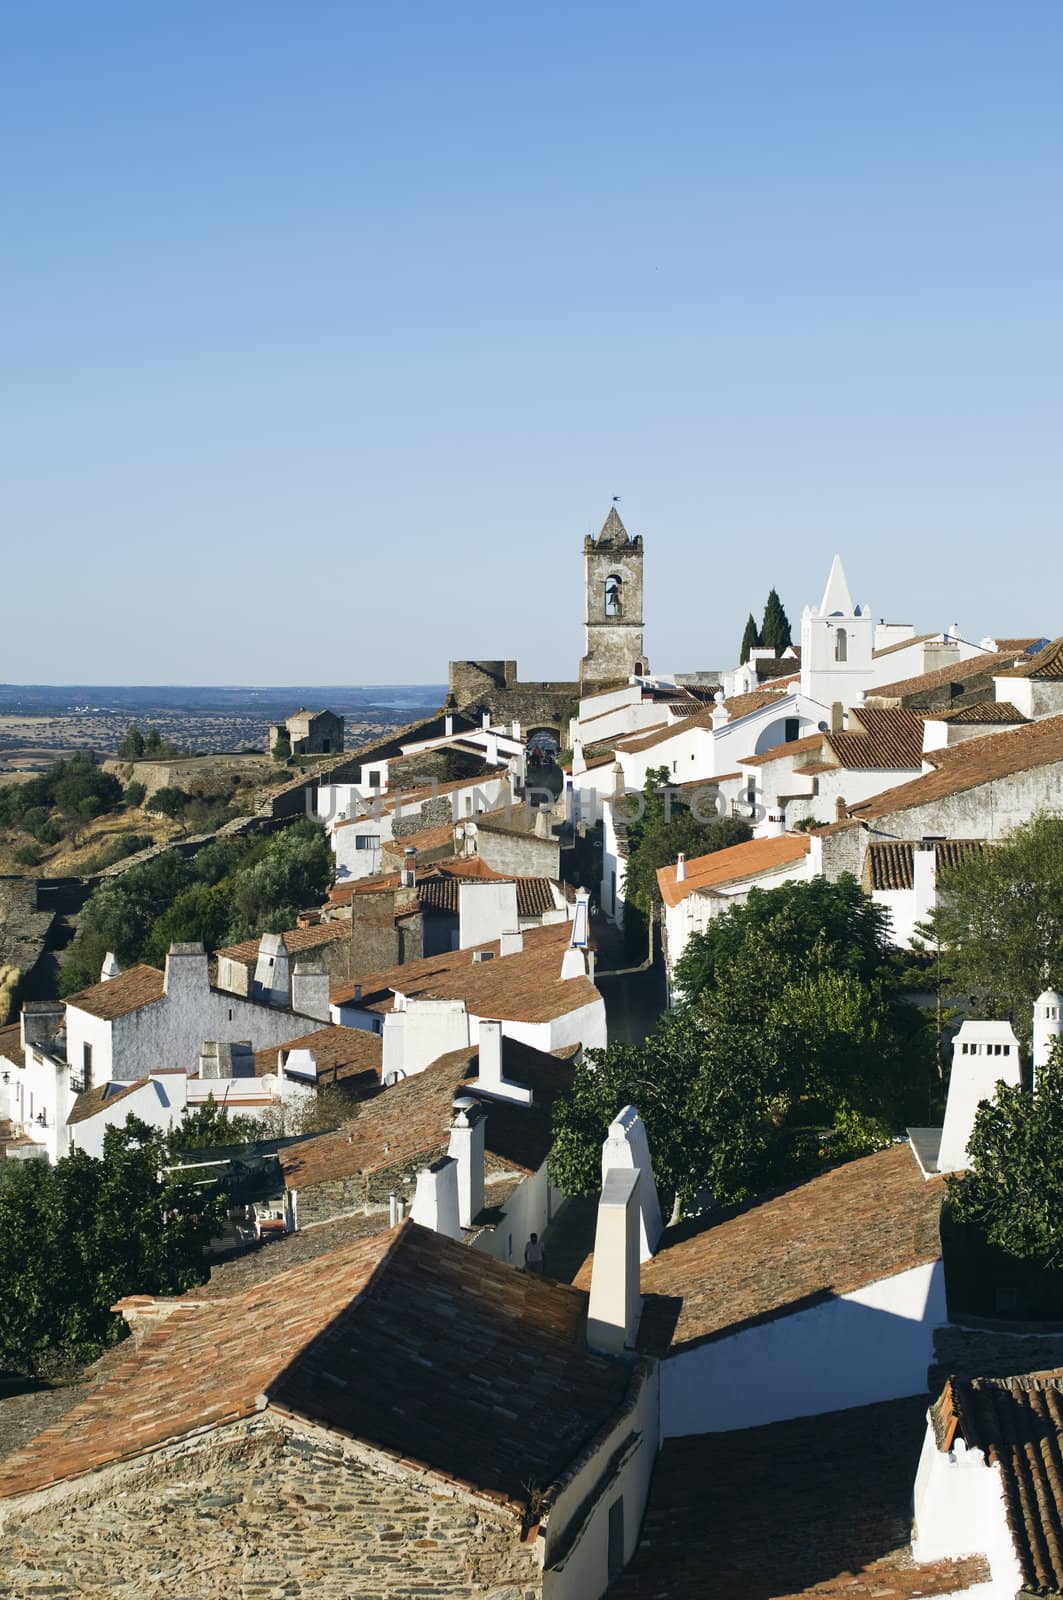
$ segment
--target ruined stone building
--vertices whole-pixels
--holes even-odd
[[[344,719],[327,709],[313,711],[302,708],[290,716],[283,724],[270,725],[268,747],[271,751],[281,735],[287,733],[292,756],[317,755],[342,753],[344,748]]]

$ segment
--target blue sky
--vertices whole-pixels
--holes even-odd
[[[647,650],[656,669],[720,666],[734,659],[746,614],[775,582],[795,623],[840,549],[856,599],[928,630],[958,620],[967,636],[1058,632],[1063,498],[1063,9],[1054,1],[734,0],[725,4],[278,3],[64,4],[0,5],[0,527],[3,539],[0,681],[359,683],[441,680],[449,656],[517,656],[524,676],[573,676],[582,646],[582,535],[599,527],[613,497],[646,544]]]

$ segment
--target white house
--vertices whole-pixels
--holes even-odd
[[[733,906],[744,904],[752,888],[770,889],[790,881],[805,881],[822,873],[822,841],[808,833],[780,833],[774,836],[760,837],[689,861],[681,854],[675,865],[658,869],[657,877],[662,899],[665,960],[670,994],[674,995],[675,969],[692,934],[704,932],[715,918]]]
[[[415,1061],[423,1066],[447,1050],[477,1042],[481,1019],[500,1019],[503,1034],[547,1053],[573,1045],[601,1048],[607,1043],[604,1000],[593,982],[593,955],[570,945],[574,923],[511,932],[488,944],[460,949],[365,975],[354,981],[332,986],[331,1010],[334,1021],[383,1033],[385,1040],[384,1076]]]
[[[944,1180],[925,1179],[908,1145],[899,1146],[849,1162],[722,1221],[666,1231],[658,1254],[641,1268],[641,1287],[645,1303],[638,1347],[661,1357],[661,1437],[754,1428],[773,1422],[923,1393],[933,1348],[933,1329],[947,1319],[938,1225]]]
[[[937,904],[939,874],[955,869],[971,857],[982,853],[986,841],[938,839],[916,840],[873,840],[867,845],[863,863],[862,886],[874,902],[888,911],[890,937],[893,944],[901,948],[910,948],[921,937],[919,931]]]
[[[375,792],[371,798],[362,797],[356,785],[322,785],[318,795],[318,814],[326,820],[336,862],[336,877],[338,881],[375,875],[381,870],[383,845],[423,826],[454,822],[505,806],[513,797],[509,771],[501,769],[490,775],[386,793]]]

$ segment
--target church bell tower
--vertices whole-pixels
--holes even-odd
[[[606,687],[625,683],[633,676],[643,676],[649,671],[643,650],[643,549],[641,536],[629,537],[614,504],[596,538],[589,535],[584,540],[585,576],[585,653],[580,666],[580,693],[585,695]]]

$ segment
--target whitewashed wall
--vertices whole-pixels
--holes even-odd
[[[933,1352],[933,1329],[947,1320],[941,1261],[903,1272],[851,1293],[672,1355],[662,1363],[661,1422],[663,1437],[713,1431],[727,1431],[924,1393]]]

